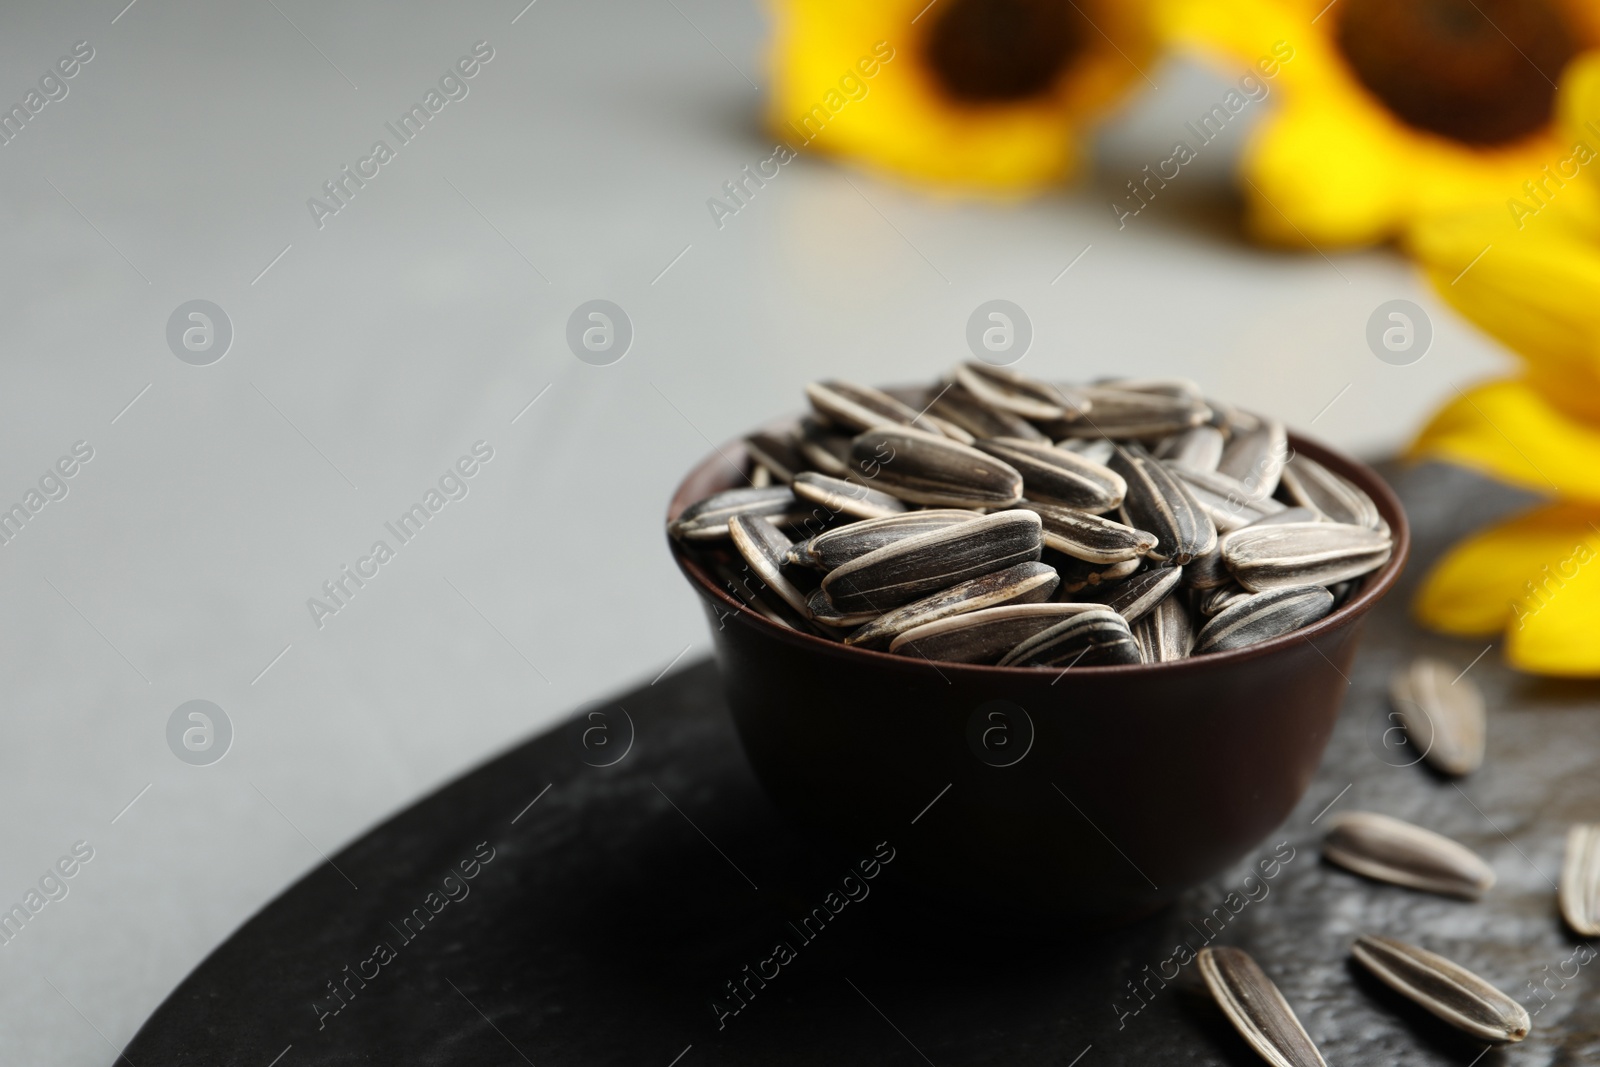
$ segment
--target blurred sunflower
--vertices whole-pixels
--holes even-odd
[[[1282,67],[1280,107],[1255,130],[1242,161],[1249,228],[1260,239],[1282,244],[1361,245],[1389,239],[1412,218],[1500,202],[1554,158],[1559,147],[1552,121],[1557,83],[1567,63],[1586,48],[1600,46],[1600,7],[1591,0],[1163,0],[1156,20],[1174,43],[1194,43],[1243,65],[1257,62],[1278,42],[1289,42],[1296,56]]]
[[[1600,372],[1600,53],[1590,53],[1572,65],[1562,86],[1559,126],[1566,166],[1536,170],[1533,190],[1472,212],[1420,221],[1407,233],[1406,244],[1445,299],[1521,357],[1522,374],[1465,391],[1432,418],[1412,448],[1413,455],[1451,460],[1558,499],[1466,539],[1429,574],[1415,606],[1421,621],[1440,630],[1465,636],[1504,632],[1509,662],[1538,674],[1600,676]]]
[[[768,119],[774,132],[795,150],[803,146],[862,161],[919,181],[1000,192],[1023,192],[1071,174],[1082,160],[1080,137],[1088,124],[1138,78],[1153,54],[1145,17],[1146,0],[774,0],[773,89]]]

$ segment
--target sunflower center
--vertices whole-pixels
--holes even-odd
[[[1537,130],[1550,121],[1557,81],[1564,65],[1578,50],[1578,43],[1551,0],[1339,0],[1337,43],[1360,81],[1408,125],[1470,144],[1492,145],[1510,142]]]
[[[947,93],[958,101],[989,104],[1021,100],[1047,91],[1087,41],[1074,7],[1063,0],[939,0],[926,47],[926,62]]]

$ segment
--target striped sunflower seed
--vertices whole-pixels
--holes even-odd
[[[987,405],[1033,421],[1060,422],[1078,420],[1090,408],[1075,391],[1070,394],[1045,383],[1034,381],[1007,369],[976,362],[966,362],[955,370],[955,380],[972,395]]]
[[[869,611],[885,612],[948,586],[1021,563],[1039,561],[1042,548],[1040,518],[1027,510],[1009,510],[910,537],[862,555],[829,572],[821,583],[833,604],[842,613]]]
[[[1448,775],[1459,776],[1470,774],[1482,764],[1485,747],[1485,708],[1481,693],[1472,681],[1464,677],[1451,665],[1430,657],[1418,657],[1407,667],[1395,673],[1390,684],[1390,698],[1410,741],[1433,767]]]
[[[763,488],[742,488],[723,491],[703,499],[684,509],[676,520],[667,527],[673,538],[686,541],[720,540],[729,536],[728,522],[733,516],[741,514],[774,516],[783,514],[795,505],[794,497],[787,485]]]
[[[752,488],[766,488],[771,486],[775,480],[770,469],[756,462],[749,473],[749,482]]]
[[[1197,558],[1183,567],[1183,584],[1187,587],[1199,590],[1207,590],[1214,589],[1233,582],[1232,572],[1228,570],[1222,557],[1219,545],[1210,552]]]
[[[1023,480],[1023,490],[1029,499],[1057,504],[1096,514],[1112,510],[1122,503],[1127,487],[1122,477],[1106,467],[1072,451],[1057,448],[1047,442],[1035,443],[1015,438],[1001,438],[979,442],[976,446],[979,450],[1000,460],[1019,472]]]
[[[1265,517],[1287,509],[1282,503],[1271,498],[1254,498],[1243,484],[1227,475],[1212,471],[1200,471],[1172,465],[1172,470],[1185,485],[1220,533],[1224,534],[1255,524]]]
[[[823,590],[819,587],[808,596],[808,606],[813,622],[835,629],[854,629],[871,622],[878,617],[877,613],[868,611],[852,614],[841,613],[835,608]]]
[[[1129,392],[1151,393],[1200,403],[1204,403],[1203,393],[1198,384],[1192,380],[1183,378],[1105,378],[1094,381],[1093,386]]]
[[[881,518],[904,513],[907,506],[897,498],[857,483],[811,471],[806,471],[795,475],[791,488],[797,498],[823,506],[833,513],[861,519]]]
[[[797,434],[762,431],[751,435],[744,440],[746,452],[757,464],[769,471],[774,480],[786,484],[792,481],[794,474],[804,469],[804,461],[798,450]]]
[[[762,582],[756,579],[754,570],[735,555],[725,560],[710,560],[709,565],[725,592],[740,603],[744,608],[785,629],[817,636],[828,636],[825,628],[819,627],[803,614],[796,611]]]
[[[1059,667],[1134,664],[1141,662],[1141,654],[1126,621],[1120,614],[1099,605],[1089,605],[1090,609],[1063,620],[1021,642],[1000,660],[999,666],[1018,666]]]
[[[1494,872],[1478,855],[1451,839],[1399,819],[1371,812],[1351,812],[1335,817],[1323,842],[1323,856],[1342,867],[1375,880],[1464,899],[1479,899],[1495,882]]]
[[[1048,442],[1048,437],[1025,419],[1012,412],[985,404],[958,383],[950,383],[938,397],[931,402],[928,413],[964,430],[976,440],[1005,437],[1044,442]]]
[[[846,477],[851,471],[849,460],[851,439],[849,435],[839,433],[830,426],[810,416],[804,416],[800,421],[800,435],[796,443],[796,447],[804,463],[811,468],[834,477]]]
[[[1283,487],[1288,498],[1297,505],[1311,509],[1330,522],[1343,523],[1387,531],[1376,505],[1366,493],[1346,479],[1306,456],[1296,454],[1283,470]]]
[[[950,662],[993,664],[1018,643],[1070,617],[1087,613],[1093,606],[1056,602],[1006,605],[962,613],[909,629],[895,637],[888,650],[893,653]]]
[[[1052,564],[1061,578],[1061,584],[1058,588],[1056,599],[1067,599],[1068,595],[1113,584],[1136,573],[1143,564],[1143,558],[1139,557],[1107,564],[1095,563],[1063,555],[1055,555]],[[1047,544],[1050,536],[1047,529],[1045,535]]]
[[[1177,596],[1168,596],[1136,620],[1130,628],[1140,650],[1142,661],[1147,663],[1176,661],[1188,657],[1193,646],[1195,633],[1190,613]]]
[[[1600,937],[1600,826],[1591,822],[1580,822],[1566,831],[1566,856],[1562,863],[1562,887],[1560,893],[1562,916],[1573,930],[1585,937]]]
[[[1304,627],[1327,615],[1332,609],[1332,595],[1319,585],[1278,589],[1252,595],[1230,603],[1207,621],[1197,636],[1193,652],[1197,655],[1245,647]]]
[[[1053,550],[1092,564],[1112,564],[1136,559],[1152,552],[1158,543],[1155,535],[1106,518],[1062,506],[1024,499],[1021,506],[1039,516],[1043,523],[1043,542]]]
[[[1196,603],[1197,610],[1207,619],[1213,617],[1232,604],[1256,595],[1251,593],[1231,580],[1227,584],[1205,591],[1198,599]]]
[[[1290,523],[1305,523],[1322,521],[1322,516],[1312,510],[1298,506],[1290,506],[1266,515],[1249,524],[1255,526],[1278,525]]]
[[[1263,420],[1260,427],[1252,431],[1238,434],[1229,441],[1217,466],[1217,473],[1233,478],[1243,485],[1251,500],[1263,500],[1271,497],[1276,490],[1286,462],[1290,454],[1284,425],[1279,420]]]
[[[1233,947],[1206,946],[1197,955],[1198,969],[1212,995],[1236,1030],[1264,1060],[1276,1067],[1327,1067],[1324,1060],[1279,989],[1247,952]]]
[[[822,532],[791,548],[788,557],[790,563],[830,571],[869,552],[907,538],[972,520],[980,516],[976,512],[956,509],[926,509],[883,518],[852,523]]]
[[[813,409],[830,423],[851,433],[895,426],[916,426],[926,432],[937,432],[931,423],[918,421],[919,412],[881,390],[838,380],[809,383],[806,387],[806,393]]]
[[[968,445],[910,428],[886,430],[868,430],[852,441],[851,458],[860,478],[871,482],[875,487],[910,503],[941,507],[1008,508],[1021,500],[1022,476],[1011,466]]]
[[[1106,466],[1115,450],[1115,443],[1108,438],[1102,437],[1087,437],[1085,438],[1065,438],[1055,443],[1056,447],[1074,452],[1102,466]]]
[[[1221,542],[1225,562],[1242,586],[1258,592],[1295,586],[1328,585],[1363,575],[1387,563],[1393,546],[1389,536],[1358,525],[1326,523],[1285,523],[1251,527],[1228,533]]]
[[[1098,589],[1092,597],[1093,602],[1101,603],[1115,611],[1131,624],[1163,602],[1181,584],[1183,567],[1160,567],[1145,572],[1118,583]]]
[[[1119,448],[1111,459],[1110,468],[1123,477],[1128,487],[1122,507],[1123,518],[1128,525],[1154,533],[1158,545],[1147,553],[1151,558],[1183,565],[1210,552],[1216,545],[1217,530],[1209,516],[1202,510],[1191,492],[1169,469],[1136,446]]]
[[[845,639],[846,644],[872,648],[886,645],[901,633],[955,615],[1013,604],[1029,604],[1048,600],[1060,580],[1053,567],[1037,562],[1027,562],[960,583],[877,617]]]
[[[1155,455],[1171,466],[1202,472],[1214,472],[1223,454],[1225,439],[1221,431],[1211,425],[1201,425],[1186,430],[1165,439]]]
[[[735,548],[751,569],[769,589],[805,618],[810,619],[812,613],[807,595],[800,591],[781,571],[792,543],[768,518],[757,515],[739,514],[728,519],[729,532]]]
[[[1584,937],[1600,937],[1600,824],[1576,824],[1569,828],[1558,896],[1562,916],[1573,931]]]
[[[1210,410],[1199,399],[1097,386],[1083,387],[1082,393],[1087,398],[1090,415],[1080,422],[1059,427],[1059,436],[1106,437],[1121,440],[1167,436],[1204,423],[1210,418]]]
[[[1416,946],[1387,937],[1362,934],[1350,949],[1354,958],[1388,986],[1451,1025],[1479,1039],[1492,1042],[1516,1042],[1526,1037],[1532,1024],[1528,1013],[1520,1004],[1477,975],[1446,958]]]

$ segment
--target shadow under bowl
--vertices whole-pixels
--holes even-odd
[[[804,834],[850,858],[866,858],[881,841],[895,849],[894,868],[919,889],[959,912],[1030,921],[1037,930],[1068,931],[1116,925],[1156,910],[1244,857],[1284,821],[1311,783],[1338,715],[1363,618],[1395,582],[1408,554],[1410,533],[1400,501],[1372,468],[1293,434],[1290,447],[1353,481],[1375,501],[1394,538],[1393,556],[1340,607],[1312,626],[1245,648],[1159,664],[1048,669],[937,663],[852,647],[775,624],[741,604],[693,554],[672,543],[673,557],[707,609],[733,722],[757,778],[784,817]],[[669,521],[694,501],[739,484],[748,458],[736,443],[708,457],[685,478],[670,501]]]

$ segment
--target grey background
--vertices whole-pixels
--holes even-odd
[[[1393,449],[1432,405],[1502,361],[1387,251],[1330,256],[1260,252],[1235,241],[1215,190],[1243,131],[1211,147],[1162,201],[1118,231],[1106,200],[1221,94],[1223,81],[1183,62],[1154,66],[1089,187],[1016,205],[978,205],[925,196],[807,159],[793,163],[720,231],[705,204],[724,181],[772,152],[759,127],[765,22],[756,5],[728,0],[561,0],[412,4],[118,0],[9,6],[0,16],[0,102],[17,101],[76,41],[89,40],[96,57],[1,155],[0,504],[16,501],[78,440],[96,455],[0,555],[0,659],[6,681],[0,766],[0,906],[10,907],[79,839],[96,855],[0,954],[0,1058],[9,1063],[106,1064],[183,974],[261,904],[386,813],[589,700],[707,652],[706,626],[667,558],[659,522],[671,486],[710,446],[798,402],[803,382],[827,374],[871,382],[922,379],[963,357],[966,318],[981,301],[1004,297],[1029,311],[1036,337],[1021,370],[1065,376],[1182,374],[1363,454]],[[469,488],[319,631],[305,604],[479,439],[495,451]],[[305,204],[481,39],[496,51],[469,89],[319,231]],[[1392,298],[1415,299],[1434,316],[1434,350],[1411,367],[1381,364],[1362,341],[1369,312]],[[580,363],[562,339],[569,312],[596,297],[625,307],[637,333],[626,359],[605,368]],[[180,363],[164,340],[172,309],[200,297],[226,309],[236,334],[227,357],[207,368]],[[167,717],[191,698],[222,706],[235,731],[230,753],[209,767],[183,764],[166,747]]]

